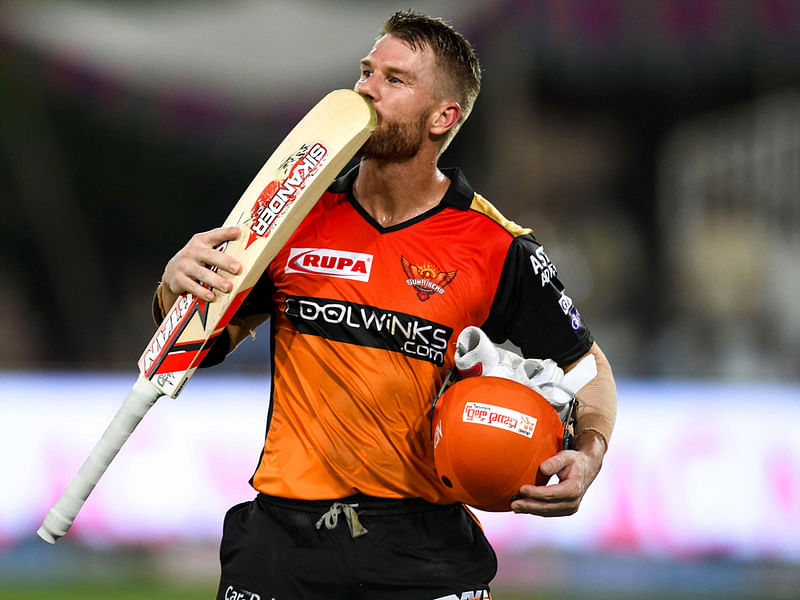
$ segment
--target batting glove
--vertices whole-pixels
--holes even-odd
[[[551,359],[525,359],[513,352],[495,346],[484,332],[478,327],[466,327],[458,336],[455,354],[455,366],[461,377],[482,376],[495,376],[513,380],[534,390],[546,399],[564,422],[569,419],[573,408],[573,399],[577,391],[596,375],[596,367],[593,355],[587,356],[568,375]]]

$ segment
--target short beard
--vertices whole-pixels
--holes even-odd
[[[425,134],[425,127],[427,120],[427,113],[423,111],[416,123],[409,121],[386,121],[373,132],[358,152],[358,157],[378,160],[401,161],[410,160],[417,155],[422,145]]]

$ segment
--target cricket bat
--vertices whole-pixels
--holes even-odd
[[[276,149],[244,192],[223,225],[240,227],[241,233],[236,240],[224,243],[217,249],[236,258],[242,265],[241,273],[231,278],[233,288],[227,295],[217,291],[215,301],[207,302],[187,293],[180,296],[163,320],[138,361],[139,375],[129,394],[94,448],[67,488],[46,516],[37,534],[47,542],[53,543],[67,532],[91,492],[122,446],[147,412],[162,395],[177,396],[269,264],[330,184],[368,138],[376,123],[375,110],[364,97],[352,90],[336,90],[324,97],[294,128]]]

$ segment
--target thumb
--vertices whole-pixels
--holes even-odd
[[[539,469],[544,476],[549,477],[557,473],[567,466],[568,462],[565,455],[563,453],[559,453],[554,456],[546,460],[541,463]]]

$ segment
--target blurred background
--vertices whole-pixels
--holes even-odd
[[[448,19],[473,42],[484,67],[483,89],[469,121],[439,163],[463,168],[472,185],[510,218],[535,230],[593,333],[611,360],[619,384],[620,416],[604,469],[576,517],[544,520],[484,514],[484,523],[501,556],[496,597],[797,597],[800,575],[800,272],[800,3],[795,0],[447,0],[398,4],[385,1],[10,1],[0,8],[0,359],[0,598],[93,596],[152,597],[166,585],[172,597],[214,597],[220,518],[229,505],[253,495],[246,485],[260,450],[268,396],[266,331],[247,342],[220,368],[199,374],[177,401],[162,401],[95,492],[71,535],[52,549],[33,536],[38,523],[92,447],[135,378],[135,362],[154,330],[149,302],[165,263],[194,233],[218,226],[278,141],[330,89],[351,86],[382,22],[398,8],[414,8]],[[225,401],[207,400],[214,385],[224,389]]]

